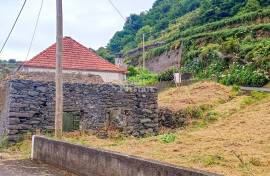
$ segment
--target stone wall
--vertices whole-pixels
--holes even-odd
[[[181,50],[172,50],[167,52],[166,52],[162,54],[159,56],[157,56],[148,60],[146,60],[146,68],[153,72],[158,73],[165,71],[171,68],[178,67],[181,59],[181,54],[182,54]]]
[[[179,128],[185,127],[189,122],[190,120],[188,113],[189,112],[185,110],[173,111],[167,108],[162,108],[164,107],[160,108],[159,109],[158,117],[159,121],[159,125],[163,127],[170,128],[174,129]]]
[[[133,86],[129,86],[108,84],[85,84],[77,83],[73,84],[69,83],[64,83],[64,112],[76,114],[79,118],[80,124],[80,130],[83,130],[96,132],[101,131],[107,131],[111,129],[116,129],[125,134],[139,137],[149,133],[158,133],[158,121],[157,90],[154,88],[141,88]],[[10,80],[9,99],[10,99],[8,119],[8,134],[10,142],[19,140],[21,135],[28,132],[35,132],[36,130],[49,131],[54,129],[55,90],[55,86],[53,82],[46,82],[26,80]]]

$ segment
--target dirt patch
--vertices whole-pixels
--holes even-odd
[[[270,88],[270,82],[263,87],[267,88]]]
[[[188,107],[192,107],[204,105],[211,105],[215,104],[219,102],[225,102],[229,100],[230,96],[230,88],[214,82],[199,82],[192,85],[187,86],[183,86],[175,88],[171,88],[167,90],[163,91],[159,94],[158,101],[159,107],[166,108],[167,108],[173,111],[178,111],[184,109]]]

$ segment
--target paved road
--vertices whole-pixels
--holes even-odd
[[[43,164],[39,164],[34,162],[30,160],[1,160],[0,158],[0,176],[76,176],[65,171]]]
[[[242,90],[249,91],[257,91],[266,92],[270,93],[270,88],[264,88],[250,87],[241,87]]]

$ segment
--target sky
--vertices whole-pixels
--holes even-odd
[[[69,36],[81,43],[85,46],[97,49],[102,46],[105,46],[115,33],[123,28],[124,23],[123,19],[110,4],[108,0],[63,0],[64,35],[65,36]],[[43,8],[41,14],[36,34],[30,54],[28,58],[26,58],[27,52],[33,33],[36,19],[38,15],[38,11],[42,0],[27,0],[25,7],[11,36],[6,46],[0,56],[0,59],[15,59],[23,61],[31,59],[34,56],[54,43],[56,39],[56,23],[55,0],[44,0]],[[23,3],[23,0],[0,0],[0,19],[1,23],[0,32],[0,46],[1,48],[8,34]],[[125,17],[135,13],[138,14],[143,11],[149,10],[155,0],[111,0]]]

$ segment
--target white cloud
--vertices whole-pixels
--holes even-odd
[[[114,33],[122,29],[124,22],[117,12],[113,9],[108,0],[63,0],[64,22],[64,35],[72,37],[88,47],[91,47],[96,49],[101,46],[105,46]],[[1,58],[15,58],[20,60],[24,60],[26,56],[28,46],[30,41],[41,0],[28,0],[24,10],[15,29],[12,34],[12,35],[1,56]],[[44,0],[44,5],[34,43],[30,55],[32,57],[55,42],[55,0]],[[23,0],[0,0],[0,19],[1,23],[0,36],[0,46],[2,44],[9,31],[22,4]],[[137,13],[150,9],[154,1],[155,0],[112,0],[123,14],[126,18],[132,13]]]

